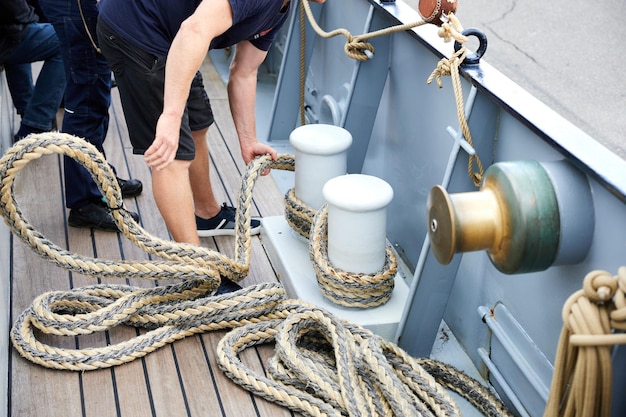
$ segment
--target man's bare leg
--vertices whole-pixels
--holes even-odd
[[[217,201],[213,193],[210,177],[210,169],[209,148],[207,142],[206,136],[208,128],[202,130],[192,132],[196,150],[196,155],[189,169],[189,176],[195,210],[195,214],[206,219],[212,218],[220,212],[220,205]]]
[[[172,163],[162,170],[152,170],[152,184],[153,194],[160,212],[174,240],[178,242],[184,242],[199,245],[200,243],[196,228],[192,192],[189,177],[189,172],[191,161],[174,160]]]

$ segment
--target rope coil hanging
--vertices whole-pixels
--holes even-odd
[[[549,417],[609,417],[611,413],[612,379],[611,350],[613,345],[626,344],[626,335],[621,331],[626,330],[626,267],[620,267],[616,277],[605,271],[591,271],[584,279],[583,288],[570,296],[565,303],[562,312],[564,325],[560,337],[556,355],[555,368],[549,397],[544,416]]]

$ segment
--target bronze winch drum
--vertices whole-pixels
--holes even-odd
[[[486,250],[491,261],[500,272],[509,274],[542,271],[553,265],[563,265],[579,263],[587,255],[594,230],[594,213],[590,187],[585,175],[564,161],[543,162],[527,160],[501,162],[494,164],[487,169],[483,183],[479,191],[450,194],[441,186],[434,186],[429,193],[427,204],[429,237],[433,254],[441,264],[448,265],[455,253]]]

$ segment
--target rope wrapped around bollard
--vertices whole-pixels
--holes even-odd
[[[377,273],[369,274],[348,272],[333,266],[328,258],[327,242],[328,228],[327,218],[328,214],[328,205],[323,205],[314,218],[309,241],[309,252],[312,264],[315,271],[320,290],[325,298],[336,304],[346,307],[369,308],[379,306],[385,303],[391,298],[394,287],[397,268],[397,260],[390,247],[386,246],[385,261],[383,267]]]
[[[306,239],[310,238],[311,225],[317,211],[304,203],[297,196],[293,187],[285,195],[284,202],[285,200],[285,219],[291,228],[300,235]]]
[[[180,279],[180,283],[151,288],[139,288],[122,285],[94,285],[63,292],[57,291],[41,295],[18,317],[11,331],[11,342],[22,356],[38,365],[59,370],[84,371],[116,366],[135,360],[167,344],[197,333],[216,330],[232,329],[220,343],[218,349],[219,366],[237,383],[257,394],[309,416],[336,415],[364,416],[385,415],[460,416],[456,405],[442,387],[453,389],[473,404],[486,416],[511,416],[497,398],[479,383],[456,369],[436,361],[412,358],[401,349],[360,327],[343,321],[320,309],[296,300],[287,300],[282,286],[270,283],[251,286],[230,294],[212,296],[222,275],[239,281],[248,271],[250,255],[249,232],[244,225],[249,224],[250,191],[260,172],[267,168],[294,166],[289,156],[272,162],[268,157],[255,161],[244,175],[237,220],[235,261],[208,249],[161,240],[144,231],[125,210],[114,175],[98,151],[85,141],[65,134],[48,133],[29,137],[11,148],[0,161],[0,209],[11,230],[41,256],[66,269],[95,277],[162,279]],[[53,244],[31,226],[18,209],[13,191],[13,182],[18,172],[31,161],[50,153],[58,153],[75,158],[90,171],[113,210],[114,217],[124,235],[147,252],[163,257],[166,261],[112,261],[80,257]],[[146,328],[147,332],[118,344],[82,349],[63,349],[37,340],[35,329],[48,334],[70,337],[104,331],[120,325]],[[270,365],[272,379],[254,374],[237,357],[245,348],[274,340],[277,352]],[[317,384],[321,398],[311,398]],[[296,375],[303,372],[309,382]]]

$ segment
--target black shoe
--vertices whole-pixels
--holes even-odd
[[[130,179],[126,180],[118,177],[117,179],[123,198],[129,198],[138,196],[142,193],[143,186],[141,181],[134,179]]]
[[[215,292],[214,295],[219,295],[233,292],[242,289],[240,285],[233,281],[227,278],[221,277],[221,282],[219,286]]]
[[[195,216],[198,235],[202,237],[233,235],[235,234],[235,223],[236,209],[224,203],[217,215],[210,219],[205,219],[197,216]],[[259,219],[250,219],[250,235],[256,235],[260,233],[261,223]]]
[[[103,203],[89,203],[83,207],[71,209],[68,218],[68,224],[73,227],[86,228],[92,228],[104,231],[108,231],[117,232],[119,229],[111,213],[111,209]],[[128,212],[137,223],[139,220],[139,215],[134,212]]]

